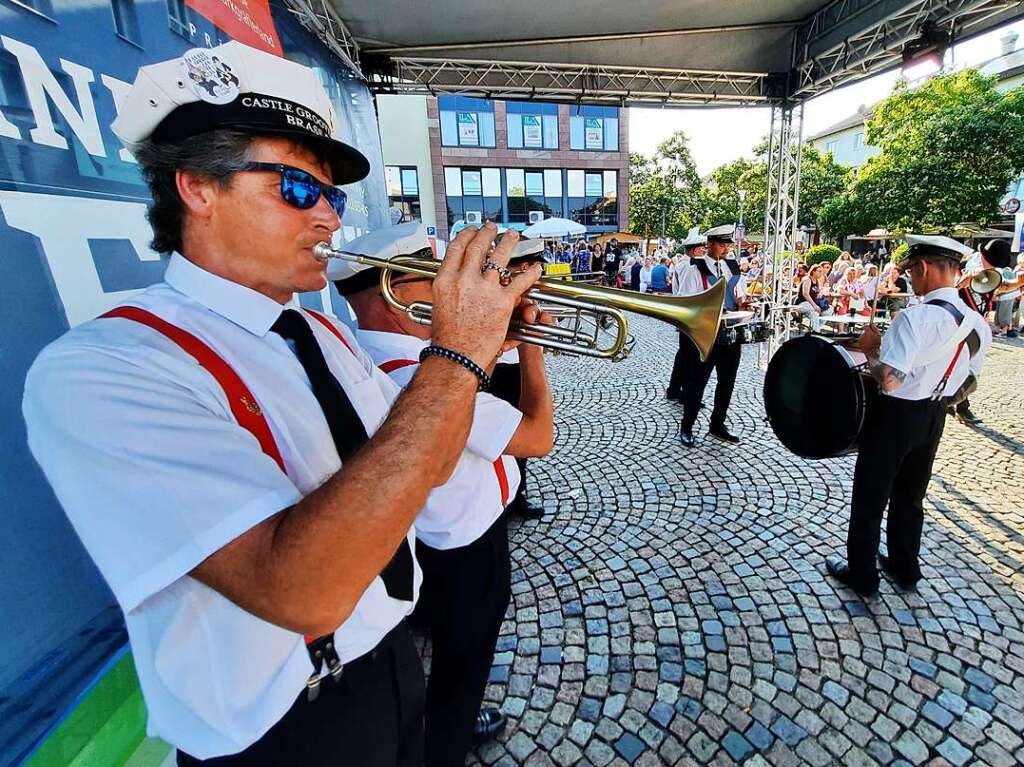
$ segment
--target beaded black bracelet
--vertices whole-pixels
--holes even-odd
[[[437,356],[448,360],[464,367],[474,374],[478,380],[478,391],[485,391],[489,389],[491,384],[491,379],[486,371],[469,358],[459,353],[444,347],[432,345],[424,348],[418,356],[421,363],[429,356]]]

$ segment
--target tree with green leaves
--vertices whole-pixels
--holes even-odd
[[[949,233],[957,223],[970,222],[986,225],[998,214],[998,203],[1010,182],[1024,170],[1024,87],[1001,94],[996,88],[996,78],[986,78],[973,69],[935,77],[915,89],[901,80],[890,96],[879,104],[867,126],[866,141],[882,151],[867,161],[846,191],[828,203],[822,213],[822,229],[830,236],[838,239],[851,234],[864,234],[872,228],[883,227],[893,231],[918,231]]]
[[[708,194],[708,205],[703,224],[708,227],[737,222],[739,218],[739,190],[745,189],[747,194],[744,204],[744,217],[749,230],[761,230],[766,214],[768,169],[767,161],[768,145],[763,140],[755,149],[755,160],[741,158],[718,168],[711,174],[711,189]],[[802,155],[801,192],[798,222],[799,226],[816,226],[822,208],[827,201],[843,192],[850,172],[835,162],[830,154],[822,153],[813,146],[804,145]]]
[[[688,230],[703,218],[705,193],[684,132],[678,131],[659,145],[653,158],[637,154],[630,154],[630,194],[629,207],[630,231],[641,236],[659,237],[664,223],[666,236],[676,239],[684,238]]]

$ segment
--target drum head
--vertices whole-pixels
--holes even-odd
[[[863,423],[865,410],[865,389],[860,375],[840,350],[827,340],[809,335],[792,339],[781,346],[767,366],[764,388],[764,403],[771,427],[782,444],[799,457],[824,458],[838,456],[854,448]]]

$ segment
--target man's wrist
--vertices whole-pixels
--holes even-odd
[[[471,370],[438,357],[430,356],[424,358],[419,367],[419,375],[425,375],[431,378],[445,378],[446,387],[453,389],[465,387],[468,395],[473,394],[479,385],[479,379]]]

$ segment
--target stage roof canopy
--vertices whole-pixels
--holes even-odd
[[[377,91],[448,93],[477,96],[623,105],[758,105],[786,99],[798,101],[899,65],[904,44],[918,37],[923,23],[930,20],[960,41],[1024,15],[1024,5],[1014,0],[759,0],[604,0],[598,3],[575,0],[430,0],[291,0],[340,54],[357,64]]]

